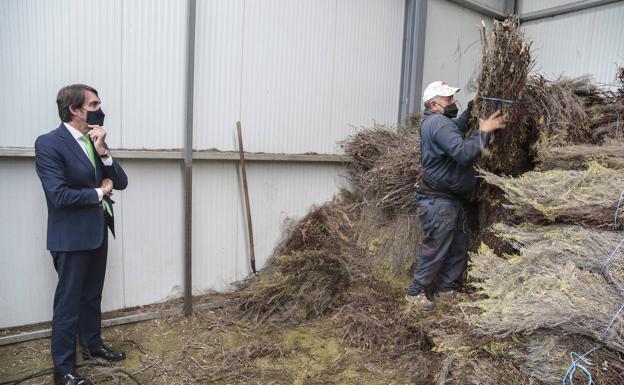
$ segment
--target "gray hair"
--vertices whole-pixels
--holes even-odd
[[[438,103],[439,101],[438,96],[436,96],[424,102],[424,106],[427,110],[431,111],[432,105],[431,107],[432,102],[434,102]]]

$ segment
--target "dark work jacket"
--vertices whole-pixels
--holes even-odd
[[[470,113],[468,109],[455,119],[451,119],[439,113],[425,112],[420,124],[421,144],[421,166],[425,176],[418,191],[420,195],[430,196],[443,195],[455,197],[461,200],[469,199],[476,185],[476,179],[474,165],[480,154],[486,138],[484,134],[477,130],[469,137],[465,139]],[[429,179],[430,183],[426,183],[425,179]]]
[[[124,190],[128,183],[127,176],[119,164],[114,160],[112,166],[104,166],[98,156],[95,171],[88,157],[65,126],[61,124],[58,128],[37,138],[35,145],[35,166],[45,194],[48,212],[47,247],[49,251],[68,251],[91,250],[98,248],[102,243],[106,224],[113,230],[112,220],[107,223],[101,202],[95,189],[100,186],[104,178],[111,178],[115,190]]]

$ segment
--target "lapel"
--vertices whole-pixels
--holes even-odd
[[[96,174],[93,170],[93,165],[85,153],[77,142],[71,134],[64,125],[62,122],[58,129],[59,134],[69,149],[83,164],[86,167],[93,172],[94,178]]]

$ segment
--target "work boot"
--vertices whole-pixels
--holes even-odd
[[[424,292],[414,295],[407,293],[405,297],[409,304],[415,306],[419,309],[425,311],[430,311],[434,309],[436,305],[431,301],[429,300]]]

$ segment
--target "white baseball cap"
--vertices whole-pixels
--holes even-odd
[[[424,91],[423,96],[423,103],[430,100],[437,96],[451,96],[457,93],[461,89],[449,86],[445,81],[434,81],[428,85]]]

